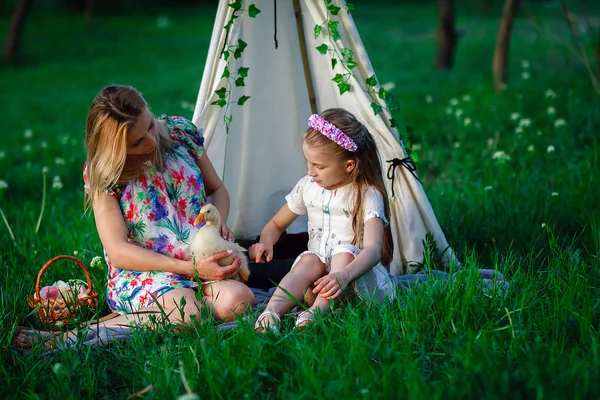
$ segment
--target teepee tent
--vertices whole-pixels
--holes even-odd
[[[302,136],[309,116],[331,107],[342,107],[353,113],[374,134],[385,172],[391,164],[386,161],[396,159],[386,182],[391,211],[390,221],[394,240],[394,261],[390,267],[390,273],[397,276],[412,271],[412,265],[423,262],[425,237],[432,234],[443,262],[455,260],[422,187],[408,164],[398,161],[407,158],[396,129],[390,126],[389,115],[384,100],[372,98],[366,90],[366,81],[374,72],[353,20],[342,1],[312,0],[254,0],[250,2],[220,0],[210,46],[192,121],[204,131],[207,153],[230,193],[231,209],[228,224],[239,238],[252,238],[258,235],[264,225],[285,202],[284,197],[307,171],[301,147]],[[347,81],[350,90],[342,94],[333,79],[350,71],[354,74]],[[290,227],[289,232],[306,231],[306,220],[300,218]],[[342,65],[348,48],[357,66]],[[340,37],[330,37],[328,22],[332,22]],[[371,104],[377,101],[383,110],[376,115]],[[328,46],[324,55],[315,48],[324,44]],[[315,25],[323,25],[317,38]],[[332,68],[332,57],[339,60]],[[241,2],[246,11],[238,9]]]

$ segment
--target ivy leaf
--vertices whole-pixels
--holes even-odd
[[[332,0],[326,0],[326,5],[328,5],[332,4]]]
[[[226,127],[226,131],[228,134],[229,130],[229,127],[231,123],[232,119],[232,115],[227,115],[229,116],[225,116],[224,119]]]
[[[238,74],[239,76],[244,78],[248,76],[248,74],[249,68],[245,67],[240,67],[238,70]]]
[[[396,121],[395,118],[392,118],[390,119],[389,120],[390,125],[392,128],[397,127]]]
[[[250,99],[250,96],[243,95],[245,96],[240,97],[237,102],[237,104],[241,106],[249,99]]]
[[[234,55],[234,59],[239,59],[241,56],[242,52],[239,48],[235,50],[233,54]]]
[[[229,78],[230,76],[230,72],[228,66],[229,65],[226,65],[222,75],[221,78]]]
[[[314,39],[316,40],[320,34],[322,29],[322,26],[320,25],[315,25],[314,30]]]
[[[251,18],[254,18],[262,11],[258,9],[255,4],[251,4],[248,9],[248,13]]]
[[[238,49],[243,52],[247,46],[247,43],[240,39],[238,39]]]
[[[355,53],[351,50],[347,48],[343,48],[341,51],[341,54],[343,58],[348,59],[352,58],[354,54]]]
[[[315,48],[322,54],[323,55],[325,55],[326,54],[328,50],[328,46],[325,44],[323,44]]]
[[[375,115],[377,115],[381,112],[383,111],[383,107],[380,105],[374,102],[373,101],[370,105],[372,108]]]
[[[222,99],[226,97],[227,93],[227,89],[225,87],[221,87],[221,88],[215,91],[215,95],[216,93],[220,99]]]
[[[327,6],[328,11],[333,15],[337,15],[341,9],[341,8],[336,6],[332,4],[331,4]]]
[[[348,12],[349,14],[349,12],[354,10],[354,4],[352,3],[346,2],[346,7]]]
[[[233,11],[238,11],[241,9],[242,5],[242,4],[244,0],[236,0],[232,3],[230,3],[227,5],[235,10]]]
[[[339,21],[329,21],[328,23],[328,27],[329,33],[333,40],[337,40],[341,39],[341,37],[338,31],[338,29]]]
[[[337,60],[336,58],[332,58],[331,61],[331,66],[333,71],[335,67],[336,66],[338,61]]]
[[[340,93],[340,95],[345,94],[343,93],[347,92],[351,90],[351,85],[347,83],[339,83],[338,86]]]
[[[388,96],[389,96],[389,92],[384,89],[385,88],[380,88],[378,94],[378,96],[380,99],[387,100]]]
[[[221,99],[214,101],[210,104],[212,105],[216,105],[220,107],[224,107],[226,104],[226,100],[224,99]]]
[[[338,85],[343,83],[345,82],[345,78],[344,75],[338,73],[338,74],[334,75],[336,76],[331,80],[334,82],[338,84]]]
[[[372,87],[377,85],[377,81],[375,75],[373,75],[366,79],[366,85]]]
[[[224,50],[222,54],[223,54],[223,59],[226,60],[229,58],[230,52],[229,50]]]
[[[244,79],[243,77],[240,77],[236,79],[235,82],[236,87],[245,86]]]
[[[348,69],[352,69],[359,65],[351,58],[346,62],[346,65]]]

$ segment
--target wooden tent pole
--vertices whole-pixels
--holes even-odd
[[[313,82],[308,61],[307,52],[307,47],[306,40],[304,32],[302,19],[300,5],[300,0],[294,0],[294,8],[299,41],[300,49],[301,53],[304,72],[309,99],[311,110],[313,114],[317,113],[316,99],[314,89]]]

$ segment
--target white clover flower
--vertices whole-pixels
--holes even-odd
[[[497,151],[492,155],[492,159],[496,159],[506,161],[510,160],[511,157],[503,151]]]
[[[528,61],[526,60],[522,60],[521,63],[521,67],[524,69],[528,69],[530,65]]]
[[[431,95],[427,95],[425,98],[425,102],[427,103],[431,103],[433,101],[433,97]]]
[[[5,151],[0,151],[0,159],[4,158],[6,155]]]
[[[45,165],[42,169],[43,174],[44,173],[47,173],[49,170],[50,169],[46,166]]]
[[[62,189],[63,185],[60,179],[60,176],[54,176],[52,186],[53,189]]]
[[[0,180],[0,190],[7,189],[8,187],[8,185],[6,181],[2,180]]]
[[[62,137],[61,136],[60,140],[63,145],[67,144],[67,143],[69,140],[69,136],[67,135]]]
[[[47,142],[43,141],[41,143],[41,147],[43,148],[47,148]]]
[[[24,137],[27,138],[31,138],[33,135],[33,133],[31,129],[26,129],[24,132]]]
[[[520,113],[516,112],[510,114],[510,119],[514,121],[515,120],[519,119],[520,117]]]
[[[542,136],[543,133],[541,129],[538,129],[536,133],[537,133],[537,136]]]
[[[556,97],[556,93],[550,89],[547,89],[545,92],[545,97],[548,98],[554,98]]]
[[[534,145],[529,145],[527,148],[527,149],[529,152],[533,152],[534,150]]]
[[[180,104],[181,108],[186,109],[188,109],[190,105],[191,104],[187,101],[181,101]]]
[[[459,103],[458,99],[454,98],[450,99],[449,103],[454,106],[458,104]]]
[[[59,165],[63,165],[65,164],[65,160],[62,158],[56,158],[55,161],[56,164]]]
[[[452,114],[453,111],[452,108],[449,107],[445,109],[446,113],[447,114]]]
[[[462,100],[465,101],[469,101],[471,100],[471,96],[467,94],[466,94],[462,96]]]
[[[23,152],[27,152],[31,151],[31,145],[27,144],[28,145],[25,145],[23,149],[25,151]]]
[[[454,142],[453,146],[456,148],[459,148],[460,146],[460,142],[456,141],[458,142]]]
[[[523,133],[523,127],[521,126],[517,126],[515,129],[515,133]]]
[[[560,118],[560,119],[555,120],[554,124],[557,129],[558,127],[566,125],[566,121],[564,119]]]
[[[412,149],[415,150],[420,150],[421,148],[421,144],[419,143],[415,143],[412,145]]]
[[[388,82],[383,84],[382,87],[384,89],[387,91],[389,91],[393,90],[396,86],[395,82],[391,81]]]
[[[98,256],[94,256],[90,264],[92,268],[102,268],[102,264],[103,260],[102,257]]]
[[[77,250],[75,250],[74,252],[73,250],[73,255],[76,256],[79,254]]]
[[[523,80],[528,80],[530,77],[530,73],[528,72],[523,72],[522,71],[521,76]]]
[[[528,118],[524,118],[520,120],[519,123],[520,126],[525,126],[529,127],[531,124],[531,120]]]
[[[459,109],[458,108],[455,112],[455,116],[458,118],[463,114],[463,110]]]
[[[555,115],[556,111],[554,107],[553,106],[549,106],[547,109],[547,113],[550,117],[551,116]]]
[[[486,186],[484,189],[484,191],[488,191],[493,189],[493,187],[491,186]]]
[[[557,192],[553,192],[552,191],[551,196],[554,197],[558,196],[558,193]]]
[[[542,228],[546,228],[547,227],[546,223],[542,223],[541,226]]]
[[[158,28],[163,28],[167,27],[170,23],[170,21],[168,17],[164,16],[160,16],[159,18],[158,16],[156,23]]]
[[[470,125],[472,121],[471,118],[465,118],[464,123],[465,127],[466,126]]]
[[[553,145],[549,145],[547,148],[547,153],[550,153],[555,152],[555,147]]]

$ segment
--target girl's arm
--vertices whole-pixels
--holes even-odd
[[[105,193],[100,193],[94,203],[93,208],[96,225],[101,241],[113,265],[118,268],[137,271],[161,271],[174,273],[186,276],[193,276],[196,272],[201,278],[218,280],[227,278],[238,272],[241,266],[239,260],[227,267],[221,267],[214,261],[230,256],[225,252],[219,253],[197,263],[195,268],[191,261],[180,260],[149,250],[128,242],[126,225],[117,199]]]
[[[313,293],[320,294],[323,298],[332,299],[337,298],[349,284],[370,270],[381,260],[384,230],[383,229],[383,221],[379,218],[371,218],[365,222],[364,231],[363,248],[353,261],[340,271],[332,272],[316,281]]]
[[[219,211],[221,218],[220,234],[227,240],[233,241],[234,239],[233,232],[227,227],[226,223],[230,207],[230,199],[229,194],[221,179],[219,177],[206,153],[205,153],[196,161],[202,173],[207,196],[212,196],[211,202]]]
[[[270,262],[273,258],[273,248],[275,243],[277,242],[281,235],[298,216],[298,215],[291,211],[286,202],[277,213],[264,227],[261,233],[259,243],[252,245],[249,251],[250,258],[255,260],[256,263]]]

